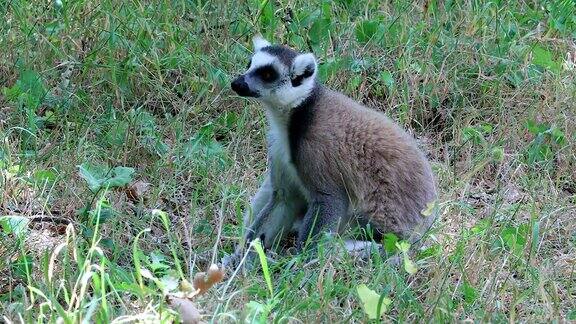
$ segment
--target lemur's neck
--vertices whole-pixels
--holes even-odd
[[[316,81],[310,86],[308,91],[304,94],[298,98],[293,100],[288,103],[270,102],[263,102],[267,112],[267,116],[270,122],[276,122],[276,123],[284,121],[287,124],[295,111],[299,111],[307,107],[311,106],[316,100],[322,88],[322,85]]]
[[[293,163],[296,163],[299,151],[301,141],[307,134],[313,121],[315,110],[314,108],[321,94],[322,88],[320,84],[316,83],[315,84],[308,97],[305,99],[297,106],[292,109],[288,123],[288,135],[290,150],[290,156]]]
[[[298,106],[281,108],[267,105],[267,115],[270,129],[277,144],[283,146],[282,150],[293,164],[296,160],[300,144],[302,139],[307,133],[313,120],[314,112],[314,107],[320,96],[323,88],[319,83],[315,83],[306,97],[299,101]]]
[[[320,83],[316,82],[315,82],[307,96],[303,98],[300,102],[291,109],[291,115],[293,115],[297,112],[302,110],[306,110],[310,108],[314,105],[318,98],[322,89],[322,85]]]

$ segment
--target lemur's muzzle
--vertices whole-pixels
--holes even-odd
[[[239,95],[245,97],[258,97],[258,93],[251,90],[245,80],[245,79],[244,75],[241,75],[232,81],[231,86],[232,90],[236,92]]]

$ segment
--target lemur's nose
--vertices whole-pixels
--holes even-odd
[[[237,94],[241,95],[249,90],[247,83],[246,83],[243,74],[232,81],[231,86],[232,90],[236,92]]]
[[[236,92],[239,95],[245,97],[258,97],[258,93],[251,90],[247,83],[246,83],[244,75],[241,75],[232,81],[231,86],[232,90]]]

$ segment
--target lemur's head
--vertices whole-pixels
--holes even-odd
[[[272,45],[260,36],[253,37],[254,52],[248,65],[248,70],[232,81],[231,87],[238,95],[246,97],[254,97],[268,105],[278,109],[283,109],[296,107],[309,96],[315,85],[317,66],[316,59],[312,53],[299,53],[285,46]]]

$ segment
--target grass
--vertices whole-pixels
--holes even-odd
[[[384,262],[377,254],[365,261],[320,250],[317,263],[307,263],[303,257],[282,257],[263,272],[236,275],[192,300],[206,322],[252,321],[299,322],[370,321],[362,297],[377,295],[385,322],[425,321],[540,322],[576,320],[576,124],[576,9],[573,1],[383,1],[179,1],[38,1],[10,0],[0,2],[0,204],[0,313],[7,322],[47,322],[174,321],[179,315],[165,297],[182,278],[190,278],[230,251],[242,235],[241,216],[265,169],[265,121],[262,109],[254,102],[235,97],[227,86],[233,75],[241,71],[248,61],[250,37],[258,31],[272,41],[315,52],[320,61],[320,79],[371,107],[383,111],[415,135],[433,163],[440,193],[439,217],[424,247],[409,256],[419,270],[413,274]]]

